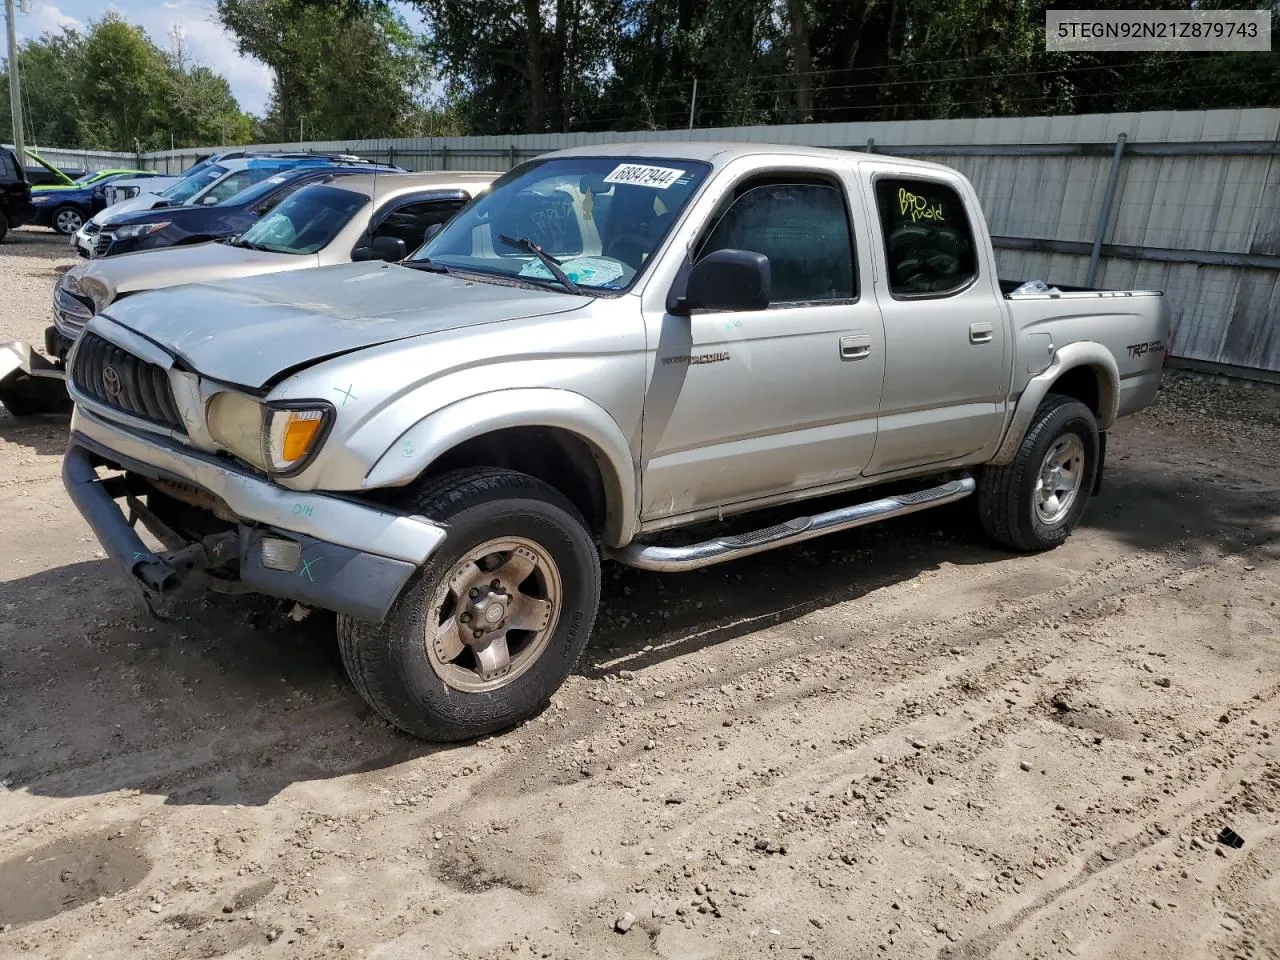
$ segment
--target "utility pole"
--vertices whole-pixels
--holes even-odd
[[[693,128],[697,94],[697,77],[695,76],[693,80],[692,95],[690,105],[688,129],[692,129]]]
[[[25,169],[26,161],[20,86],[15,21],[16,17],[14,0],[5,0],[7,25],[8,65],[13,141],[20,169]]]

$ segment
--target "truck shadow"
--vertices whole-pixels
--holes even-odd
[[[66,413],[49,413],[17,418],[0,404],[0,442],[26,447],[38,455],[60,456],[66,451],[70,418]]]
[[[138,614],[107,561],[91,561],[48,570],[0,586],[0,783],[38,796],[90,796],[128,788],[165,796],[170,804],[263,804],[293,783],[365,774],[452,749],[414,741],[389,727],[359,700],[342,671],[329,616],[320,613],[294,624],[264,601],[224,598],[186,600],[177,622],[161,623]],[[661,575],[607,566],[602,614],[580,673],[590,679],[620,667],[639,669],[852,599],[945,566],[1034,563],[985,545],[969,501],[684,575]],[[1080,547],[1104,536],[1124,552],[1167,549],[1251,552],[1274,549],[1275,499],[1269,486],[1175,478],[1166,472],[1120,463],[1088,514],[1084,529],[1061,554],[1076,568],[1095,562]]]

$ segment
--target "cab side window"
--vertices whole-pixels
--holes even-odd
[[[434,224],[447,222],[465,203],[461,200],[425,200],[401,205],[386,213],[373,231],[373,238],[385,236],[401,239],[405,244],[407,250],[411,252],[424,242],[425,231]]]
[[[848,211],[842,189],[826,181],[799,181],[786,180],[742,185],[730,205],[715,223],[697,253],[696,261],[720,249],[740,249],[764,254],[770,260],[773,304],[851,300],[856,296],[855,259]]]
[[[875,181],[875,195],[887,259],[890,292],[895,298],[934,297],[951,295],[968,286],[978,273],[975,243],[963,202],[954,189],[942,183],[918,179],[880,178]]]

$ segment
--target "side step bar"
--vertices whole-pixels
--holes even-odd
[[[626,565],[652,571],[679,572],[701,568],[832,533],[904,515],[964,498],[976,490],[976,482],[971,475],[930,488],[846,507],[809,517],[802,517],[756,531],[734,536],[718,538],[682,547],[662,547],[635,542],[622,549],[610,552],[611,558]]]

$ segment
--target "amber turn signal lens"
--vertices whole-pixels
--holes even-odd
[[[282,455],[284,461],[291,463],[301,459],[308,453],[319,431],[323,421],[322,414],[318,411],[291,411],[285,426]]]

